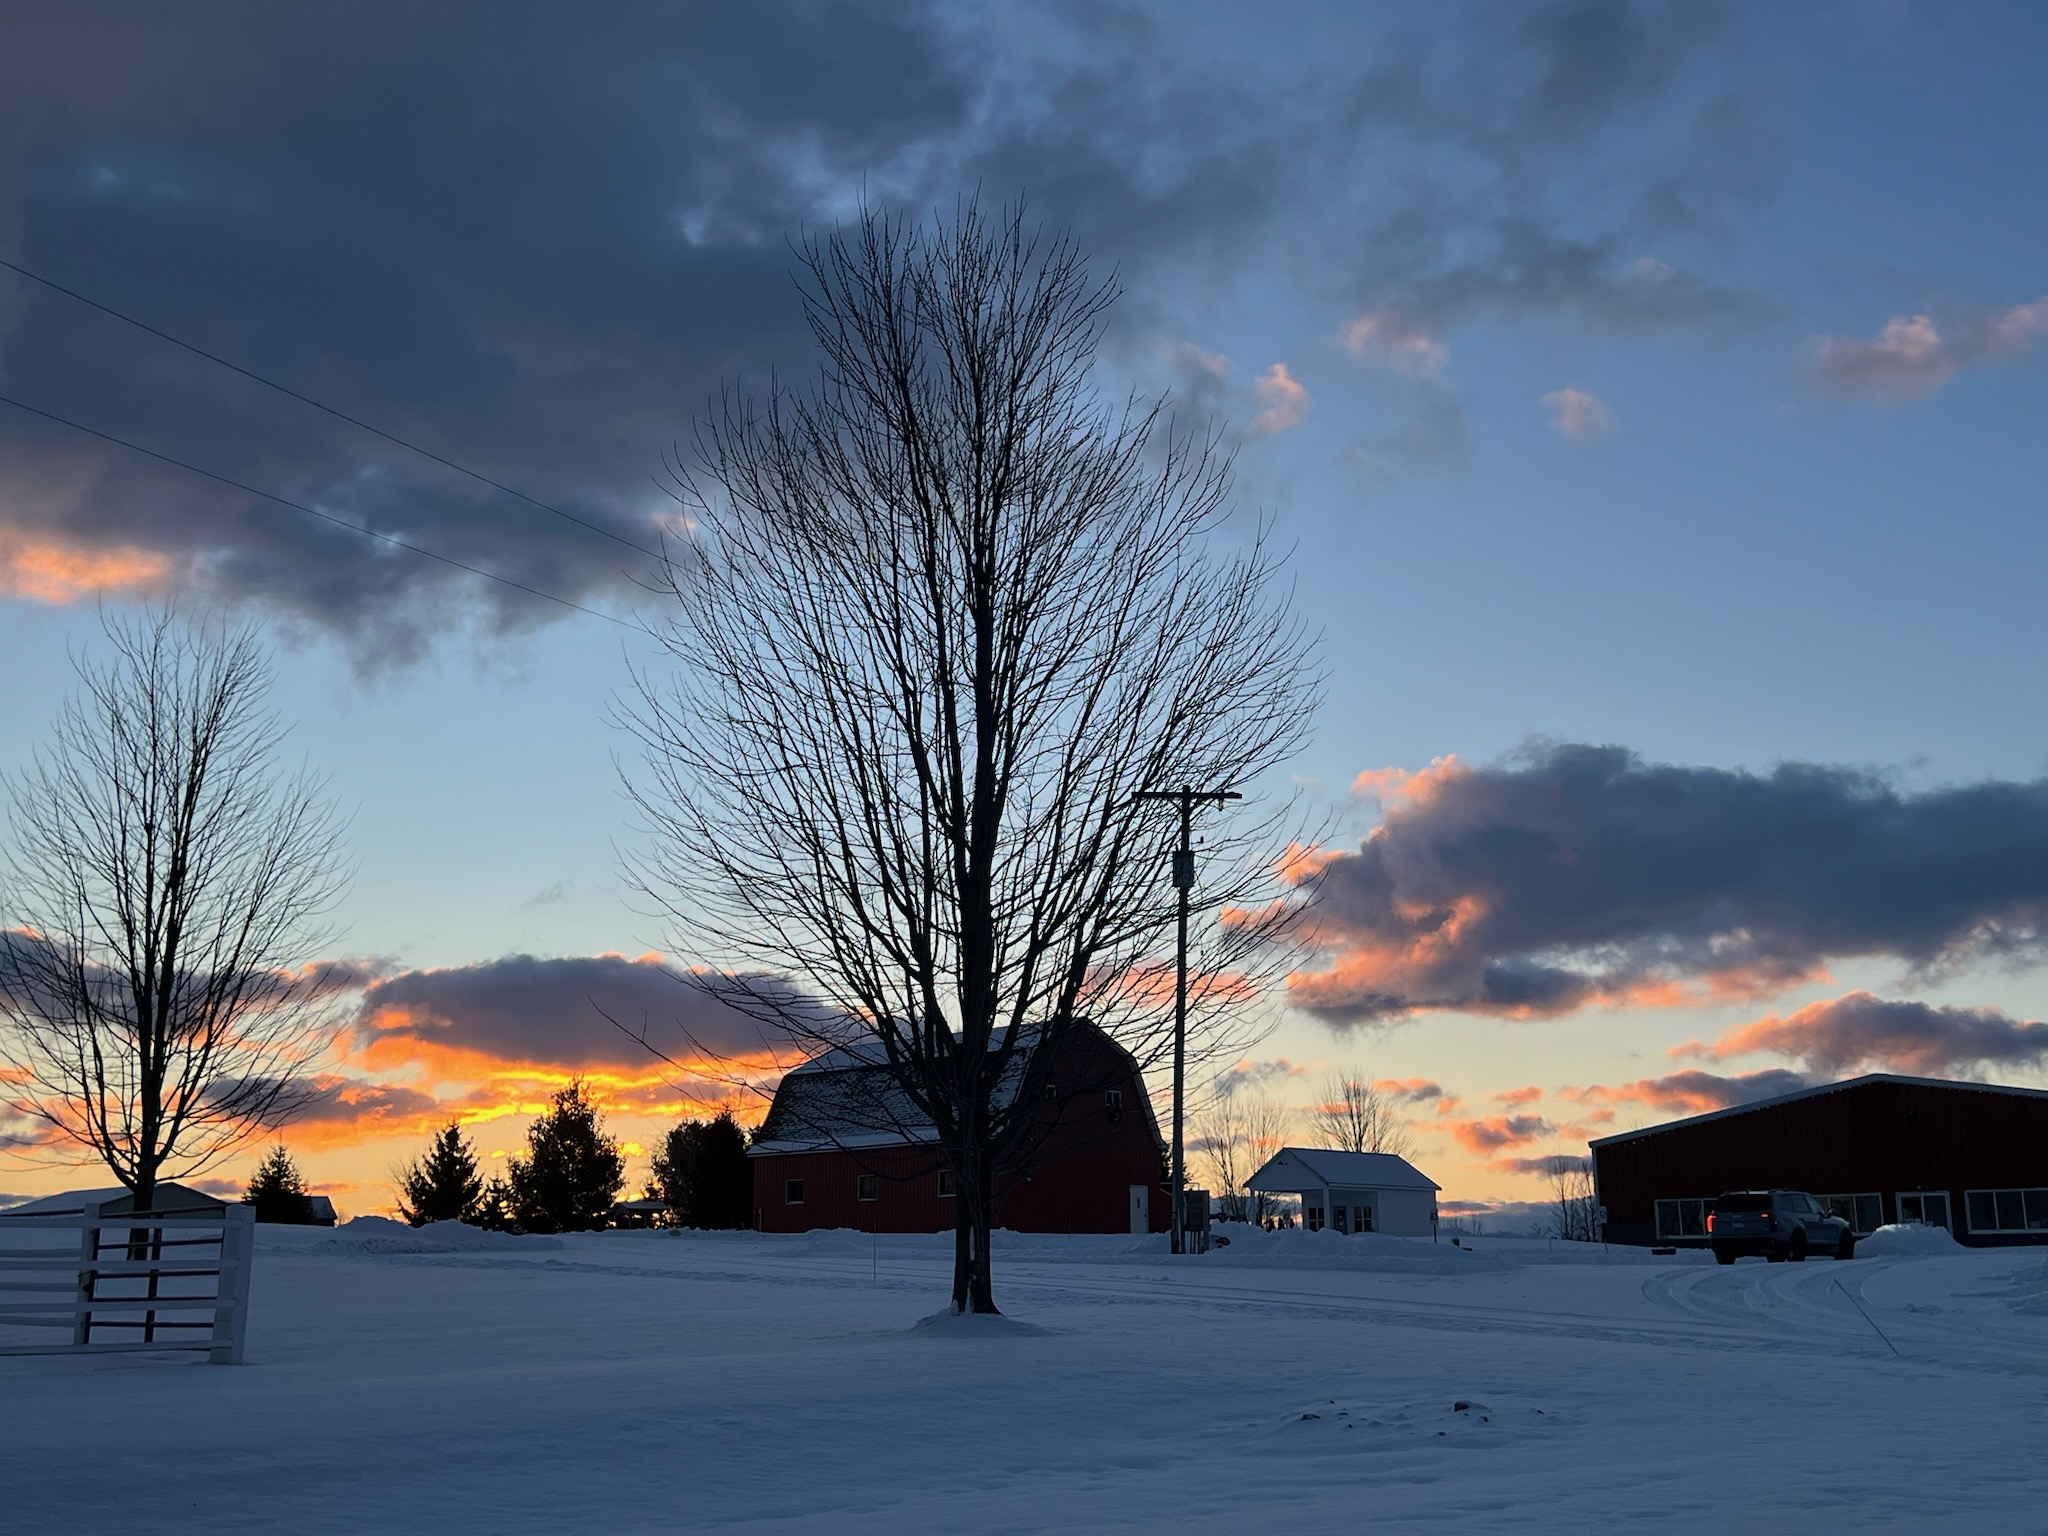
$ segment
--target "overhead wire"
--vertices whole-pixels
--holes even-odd
[[[259,488],[1,393],[0,402],[26,413],[262,499],[302,513],[372,539],[570,609],[659,639],[645,626],[562,597],[283,496]]]
[[[246,378],[521,501],[657,560],[662,554],[611,529],[541,501],[476,470],[419,445],[201,347],[1,256],[0,267]]]

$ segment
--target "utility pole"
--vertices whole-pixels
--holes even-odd
[[[1219,804],[1243,798],[1238,792],[1227,790],[1197,790],[1185,784],[1175,791],[1140,792],[1135,799],[1178,802],[1180,813],[1180,844],[1172,853],[1172,881],[1178,892],[1171,1169],[1171,1252],[1177,1255],[1185,1252],[1184,1205],[1185,1176],[1183,1126],[1184,1122],[1185,1058],[1188,929],[1191,891],[1194,881],[1194,853],[1192,845],[1192,816],[1196,802]]]

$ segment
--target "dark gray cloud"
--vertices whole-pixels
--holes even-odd
[[[0,63],[0,252],[643,544],[671,509],[651,481],[718,381],[806,364],[785,239],[870,197],[928,209],[976,186],[992,201],[1023,194],[1133,282],[1120,334],[1138,340],[1175,330],[1251,262],[1294,275],[1331,305],[1400,302],[1440,327],[1477,313],[1557,308],[1614,330],[1721,322],[1749,302],[1688,271],[1639,263],[1639,204],[1674,174],[1666,165],[1631,174],[1621,195],[1572,201],[1551,185],[1566,167],[1684,83],[1721,36],[1697,5],[1598,3],[1501,12],[1483,5],[1420,21],[1334,12],[1305,43],[1230,9],[764,3],[735,7],[499,5],[167,8],[25,3],[11,8]],[[9,277],[0,280],[0,390],[578,602],[630,599],[640,557]],[[31,594],[149,575],[270,608],[346,637],[366,659],[405,659],[453,623],[518,630],[560,610],[0,408],[0,573]]]
[[[630,1028],[680,1063],[709,1052],[721,1057],[759,1056],[773,1039],[759,1026],[656,958],[629,959],[619,955],[549,959],[515,955],[468,966],[405,972],[376,982],[365,991],[358,1018],[358,1042],[374,1048],[378,1066],[413,1046],[471,1053],[509,1064],[543,1064],[574,1069],[616,1068],[643,1072],[657,1065],[657,1058],[618,1027]]]
[[[1718,1059],[1762,1051],[1793,1057],[1822,1078],[1843,1076],[1863,1068],[1922,1075],[1939,1075],[1988,1067],[2036,1067],[2048,1062],[2048,1022],[2015,1020],[1996,1008],[1931,1004],[1913,999],[1884,999],[1860,989],[1836,998],[1817,1001],[1784,1016],[1769,1016],[1731,1029],[1707,1052]]]
[[[1928,974],[1986,956],[2030,963],[2040,958],[2048,928],[2048,781],[1985,783],[1911,793],[1874,774],[1824,765],[1786,763],[1767,773],[1648,764],[1620,747],[1541,744],[1489,767],[1449,766],[1393,788],[1384,821],[1356,852],[1335,857],[1324,872],[1315,920],[1327,963],[1294,979],[1292,1001],[1335,1022],[1369,1021],[1432,1008],[1540,1018],[1596,1004],[1651,1006],[1766,996],[1819,976],[1830,960],[1881,955]]]

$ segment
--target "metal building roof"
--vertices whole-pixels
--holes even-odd
[[[1873,1073],[1842,1081],[1817,1086],[1591,1140],[1588,1147],[1600,1148],[1775,1106],[1881,1083],[2005,1094],[2025,1097],[2048,1098],[2048,1090],[1964,1081],[1936,1079],[1884,1073]]]

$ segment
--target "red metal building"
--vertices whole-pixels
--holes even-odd
[[[787,1073],[751,1149],[757,1229],[777,1233],[836,1227],[879,1232],[937,1232],[955,1227],[952,1177],[934,1145],[933,1129],[896,1088],[885,1069],[848,1051],[833,1051]],[[1055,1067],[1042,1115],[1042,1133],[1024,1168],[997,1183],[996,1225],[1018,1231],[1104,1233],[1164,1231],[1168,1224],[1168,1202],[1162,1186],[1162,1143],[1138,1066],[1129,1053],[1092,1024],[1073,1029]]]
[[[1886,1222],[1921,1221],[1946,1227],[1964,1244],[2048,1243],[2048,1090],[1875,1074],[1593,1141],[1590,1145],[1609,1241],[1702,1243],[1714,1197],[1727,1190],[1781,1188],[1814,1193],[1863,1234]]]

